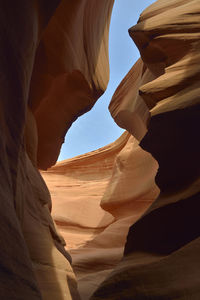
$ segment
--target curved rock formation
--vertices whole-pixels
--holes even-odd
[[[130,225],[135,222],[150,205],[158,194],[158,190],[154,182],[155,175],[157,170],[157,164],[150,154],[144,151],[138,146],[138,142],[126,132],[117,141],[105,147],[89,153],[64,161],[58,163],[46,172],[42,171],[42,175],[48,185],[52,196],[53,206],[52,214],[60,232],[67,242],[67,248],[72,256],[73,260],[73,268],[76,274],[78,281],[78,287],[81,295],[81,299],[88,299],[94,291],[113,269],[120,260],[123,254],[126,236]],[[100,205],[109,210],[112,214],[105,212]]]
[[[199,229],[199,220],[200,166],[198,156],[200,151],[199,134],[198,130],[200,117],[199,105],[199,69],[198,62],[200,45],[199,40],[199,1],[166,1],[158,0],[143,12],[136,26],[132,27],[129,32],[139,49],[144,64],[144,68],[136,66],[133,68],[141,68],[136,79],[131,71],[124,80],[114,96],[110,105],[111,112],[118,123],[140,138],[145,132],[145,128],[148,124],[148,132],[141,141],[140,145],[154,156],[159,165],[156,182],[160,189],[160,195],[146,212],[143,217],[130,228],[125,248],[124,257],[91,299],[196,299],[200,297],[199,265],[198,254],[200,250]],[[138,93],[128,91],[124,96],[124,87],[130,79],[134,81],[133,88],[139,86]],[[137,122],[144,122],[142,133],[138,127],[131,128],[131,116],[133,124]],[[151,109],[151,119],[149,123],[144,109],[145,105]],[[132,92],[134,96],[131,103],[129,97]]]
[[[43,11],[43,5],[38,1],[22,1],[11,3],[11,1],[1,2],[0,19],[1,26],[0,27],[1,45],[0,49],[1,57],[0,64],[1,76],[0,80],[1,86],[0,92],[1,102],[1,113],[0,124],[1,132],[0,143],[1,147],[0,164],[0,169],[1,179],[0,184],[1,214],[0,218],[1,222],[0,238],[1,242],[0,253],[0,293],[2,299],[41,299],[41,295],[35,277],[32,263],[23,232],[26,221],[28,207],[32,198],[34,198],[34,205],[39,205],[42,211],[43,209],[39,197],[45,190],[43,181],[37,170],[33,168],[24,150],[24,127],[29,87],[36,49],[41,35],[48,21],[60,1],[52,1],[47,10]],[[31,177],[36,179],[36,190],[32,184]],[[46,200],[50,196],[46,190]],[[38,23],[38,17],[43,16]]]
[[[155,78],[153,74],[148,70],[146,66],[140,58],[131,69],[122,81],[115,92],[109,106],[109,109],[113,118],[118,125],[123,128],[127,130],[131,134],[138,140],[141,140],[147,132],[147,125],[149,121],[151,115],[147,105],[138,92],[141,85]]]
[[[0,291],[1,299],[79,299],[76,284],[76,280],[70,264],[70,257],[64,248],[65,242],[58,232],[50,214],[51,204],[51,198],[45,183],[37,168],[46,168],[55,162],[66,130],[79,115],[91,108],[101,93],[105,90],[108,80],[107,44],[108,36],[108,29],[113,0],[99,1],[84,0],[75,2],[54,0],[50,1],[29,1],[21,0],[14,3],[10,1],[2,1],[0,5],[1,41],[0,80],[1,112],[0,125],[1,131],[0,144],[1,148],[0,163],[1,181],[0,185],[1,213],[0,219],[1,224],[0,237],[1,241],[0,256]]]
[[[44,32],[37,51],[30,88],[29,104],[35,116],[38,130],[38,142],[37,157],[38,167],[45,170],[55,164],[59,155],[60,149],[67,131],[73,122],[82,114],[90,110],[97,100],[106,89],[109,78],[108,45],[108,37],[110,18],[112,7],[115,0],[103,0],[101,1],[85,0],[77,1],[62,1]]]
[[[117,124],[128,131],[115,143],[89,154],[59,164],[42,174],[49,184],[55,204],[52,211],[56,222],[68,243],[82,298],[86,300],[94,293],[91,299],[188,299],[195,300],[200,298],[199,253],[200,249],[199,230],[200,154],[199,131],[199,51],[200,45],[199,0],[158,0],[143,12],[137,24],[128,31],[140,50],[141,58],[123,80],[112,99],[110,106],[111,113]],[[65,241],[58,232],[50,213],[52,206],[50,194],[38,170],[48,168],[55,163],[66,132],[76,118],[90,109],[105,89],[108,81],[108,61],[107,48],[109,23],[113,0],[42,1],[22,0],[15,3],[8,0],[1,3],[0,18],[1,53],[0,68],[1,72],[0,165],[1,180],[0,185],[1,206],[0,217],[1,226],[0,235],[1,242],[0,255],[0,294],[2,299],[46,299],[79,300],[76,278],[71,266],[71,258],[65,247]],[[129,226],[134,223],[128,234],[126,245],[125,241]],[[69,199],[62,195],[67,192]]]
[[[59,162],[47,171],[42,171],[41,173],[49,188],[53,202],[52,215],[59,229],[67,242],[67,246],[70,250],[81,246],[88,240],[89,240],[98,233],[102,231],[114,221],[114,218],[108,213],[100,207],[100,202],[110,178],[112,174],[113,165],[116,157],[126,144],[130,136],[128,133],[124,133],[117,141],[95,151],[90,152],[65,161]]]

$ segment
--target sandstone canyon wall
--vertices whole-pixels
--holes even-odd
[[[107,49],[109,24],[113,0],[81,0],[27,1],[21,0],[16,3],[9,1],[1,2],[0,18],[1,24],[1,58],[0,62],[1,78],[1,139],[1,165],[1,197],[0,298],[8,300],[23,299],[73,300],[84,299],[189,299],[196,300],[200,299],[199,253],[200,249],[199,232],[199,176],[200,170],[199,155],[200,151],[199,134],[199,35],[200,31],[199,0],[158,0],[141,14],[139,22],[128,31],[141,53],[141,58],[133,67],[116,90],[110,104],[110,112],[117,124],[127,130],[116,142],[98,150],[55,165],[65,134],[75,119],[90,109],[106,88],[109,74]],[[42,176],[48,184],[50,195]],[[48,171],[38,172],[38,168]]]
[[[199,178],[200,168],[198,156],[200,148],[198,126],[199,128],[199,78],[198,74],[199,38],[199,1],[162,1],[156,2],[142,13],[137,25],[129,30],[130,35],[140,50],[141,58],[132,68],[117,89],[110,104],[110,112],[117,124],[125,129],[132,135],[115,157],[109,169],[105,187],[105,179],[99,177],[98,181],[95,180],[97,161],[93,154],[87,154],[94,161],[87,164],[81,172],[80,168],[86,158],[81,157],[78,165],[72,171],[69,160],[59,164],[43,175],[55,196],[54,205],[55,219],[65,236],[69,241],[74,239],[78,224],[74,223],[74,236],[66,221],[59,224],[58,208],[62,210],[62,215],[73,219],[71,205],[64,209],[69,200],[61,201],[61,186],[57,191],[51,183],[66,182],[68,193],[72,193],[75,198],[73,202],[80,200],[79,212],[86,222],[83,227],[90,229],[90,237],[82,241],[70,250],[73,260],[73,266],[79,282],[78,287],[83,299],[199,299],[200,291],[198,254],[199,250]],[[97,230],[92,232],[89,224],[95,203],[113,216],[104,226],[103,231],[97,226],[107,219],[96,208],[95,213],[102,221],[95,226]],[[94,179],[84,181],[84,192],[79,178],[86,174],[88,169],[94,173]],[[85,191],[93,203],[84,203],[84,195]],[[107,277],[91,298],[91,293],[102,281]],[[91,184],[96,185],[94,196]],[[78,188],[83,192],[76,197]],[[102,158],[102,166],[106,163]],[[63,182],[60,176],[65,176]],[[124,257],[122,257],[124,245]]]
[[[93,292],[106,277],[111,272],[122,257],[126,238],[129,228],[151,204],[158,194],[158,189],[155,184],[154,180],[157,169],[157,164],[150,154],[144,151],[138,146],[138,142],[126,132],[117,141],[105,147],[78,157],[64,161],[58,163],[47,171],[43,171],[42,175],[48,185],[52,198],[53,205],[52,214],[60,232],[67,243],[66,247],[72,256],[72,265],[78,281],[78,288],[82,299],[89,299]],[[101,208],[102,203],[109,208],[109,213]]]
[[[0,291],[0,298],[8,300],[21,299],[79,299],[76,284],[76,280],[70,264],[71,259],[64,247],[65,243],[63,239],[57,231],[50,213],[51,207],[51,197],[44,181],[37,168],[46,168],[55,163],[66,131],[77,117],[92,107],[97,99],[105,90],[108,80],[108,61],[107,56],[108,30],[113,1],[96,1],[92,0],[72,1],[59,0],[47,1],[27,1],[21,0],[16,2],[8,1],[1,1],[0,5],[1,39],[1,58],[0,62],[1,78],[1,116],[0,120],[1,134],[0,142],[1,148],[1,184],[0,190],[1,196],[1,204]]]
[[[140,50],[142,61],[138,62],[124,79],[113,97],[110,106],[111,113],[119,125],[125,128],[139,139],[141,147],[152,154],[159,164],[158,172],[155,179],[161,194],[140,219],[130,228],[125,246],[124,257],[107,279],[95,293],[91,299],[193,299],[197,300],[200,296],[199,261],[198,257],[200,249],[199,228],[200,165],[199,156],[200,151],[199,128],[200,123],[199,72],[199,46],[200,18],[199,13],[200,5],[199,1],[170,1],[158,0],[141,14],[138,23],[129,30],[130,35]],[[111,212],[112,207],[103,202],[102,207]],[[146,108],[150,109],[151,119]],[[134,86],[139,89],[136,94]],[[143,126],[135,126],[136,123]]]

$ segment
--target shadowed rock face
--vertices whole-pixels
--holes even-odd
[[[41,13],[41,7],[39,1],[22,1],[15,3],[11,3],[11,1],[1,2],[0,17],[1,45],[0,50],[1,90],[0,88],[1,108],[0,129],[1,127],[0,144],[1,151],[0,160],[0,168],[1,178],[0,185],[1,213],[0,220],[1,224],[0,237],[1,242],[0,253],[0,294],[2,299],[41,299],[41,295],[36,281],[29,253],[23,232],[23,228],[27,226],[26,220],[28,207],[33,197],[36,204],[40,201],[36,195],[38,189],[40,196],[46,188],[37,170],[33,168],[27,157],[24,148],[24,128],[27,103],[27,99],[33,64],[38,42],[45,25],[51,16],[59,1],[52,1],[51,9],[43,12],[43,17],[38,24],[38,17]],[[34,177],[37,189],[34,188],[31,182]],[[46,189],[46,200],[49,196],[48,191]]]
[[[103,93],[106,89],[109,77],[108,48],[108,35],[111,12],[114,0],[105,1],[81,0],[76,1],[62,1],[49,23],[43,34],[37,51],[30,88],[29,103],[36,120],[38,131],[38,138],[37,159],[38,167],[42,169],[47,169],[56,163],[66,133],[71,125],[78,117],[92,108],[96,101]]]
[[[196,299],[200,298],[199,265],[198,261],[199,245],[199,177],[200,167],[198,158],[200,147],[198,135],[199,119],[199,83],[198,52],[199,46],[198,35],[199,29],[194,20],[199,6],[198,1],[174,1],[168,2],[158,1],[141,15],[138,24],[129,30],[131,36],[138,46],[141,53],[141,57],[120,84],[113,97],[109,106],[111,114],[118,125],[126,129],[132,135],[116,155],[116,144],[111,146],[112,152],[105,151],[100,168],[95,155],[87,154],[91,161],[86,162],[84,157],[80,157],[73,168],[69,160],[42,174],[54,195],[54,217],[62,231],[69,239],[69,246],[74,240],[79,246],[74,245],[70,251],[73,258],[73,266],[77,276],[79,290],[83,299],[186,299]],[[72,208],[68,204],[68,213],[64,208],[70,200],[61,199],[63,187],[54,188],[61,181],[68,185],[69,198],[74,197],[73,204],[78,201],[83,203],[86,193],[91,203],[84,201],[84,209],[79,206],[79,217],[85,230],[85,235],[77,239],[78,223]],[[100,210],[100,206],[115,218],[108,221]],[[114,157],[107,170],[106,185],[105,187],[105,161]],[[91,232],[91,222],[94,210],[98,221]],[[74,228],[69,229],[66,225],[73,221]],[[90,185],[95,186],[95,198]],[[97,167],[99,171],[97,182],[96,177]],[[64,223],[58,223],[61,216]],[[91,295],[101,282],[101,286]],[[91,172],[95,175],[92,181]],[[104,231],[100,226],[104,224]],[[88,214],[85,215],[86,206]]]
[[[0,222],[1,227],[0,234],[0,299],[24,299],[79,299],[76,284],[76,280],[70,264],[70,257],[64,248],[65,242],[57,231],[50,213],[51,205],[51,198],[45,183],[38,170],[38,166],[45,168],[52,165],[56,161],[66,130],[79,115],[91,108],[101,93],[105,90],[108,80],[107,44],[108,36],[108,28],[113,1],[74,1],[48,1],[26,1],[22,0],[15,3],[11,1],[2,1],[0,5],[0,52],[1,56],[0,65],[0,96],[1,100],[0,119],[0,147],[1,151],[0,160],[0,199],[1,203]]]
[[[198,126],[200,118],[199,103],[199,31],[199,1],[167,1],[161,0],[156,2],[143,12],[136,26],[132,27],[129,32],[139,49],[145,67],[140,67],[140,74],[134,80],[134,72],[127,75],[116,92],[111,102],[110,109],[118,124],[120,123],[132,133],[142,139],[140,143],[141,147],[152,154],[159,164],[159,168],[155,179],[161,194],[140,219],[130,228],[125,246],[124,257],[107,279],[90,299],[198,299],[200,295],[200,284],[198,254],[200,250],[199,229],[199,220],[200,166],[198,158],[200,147]],[[120,93],[132,78],[134,89],[136,84],[140,88],[132,101],[126,95],[132,93],[127,91],[123,102],[124,92]],[[144,123],[143,128],[148,127],[148,131],[145,136],[145,130],[141,131],[139,127],[131,127],[131,114],[126,117],[125,111],[132,110],[133,124],[137,119]],[[150,122],[146,116],[144,103],[150,108],[151,118]]]
[[[107,48],[109,23],[113,0],[47,1],[21,1],[16,4],[9,1],[0,4],[1,57],[0,64],[1,75],[0,162],[0,196],[1,201],[0,232],[0,298],[11,300],[19,299],[78,300],[76,275],[82,299],[190,299],[195,300],[200,298],[199,253],[200,249],[199,230],[199,219],[200,168],[198,156],[200,151],[199,136],[199,53],[200,45],[199,0],[158,0],[142,13],[137,24],[129,30],[130,35],[140,50],[141,58],[126,76],[116,91],[110,104],[110,111],[117,124],[128,131],[116,142],[94,152],[58,164],[42,174],[49,186],[54,203],[52,210],[51,196],[37,168],[46,169],[56,162],[65,134],[75,119],[90,109],[105,89],[108,81],[108,61]],[[68,244],[76,277],[71,266],[71,258],[65,247],[65,241],[57,230],[50,213],[51,209],[56,223]]]
[[[155,184],[154,180],[157,169],[157,164],[150,154],[144,151],[138,146],[138,142],[126,132],[116,141],[105,147],[78,157],[58,163],[46,172],[42,172],[43,177],[47,183],[51,193],[53,202],[52,214],[55,221],[67,244],[67,249],[69,250],[73,260],[72,265],[78,280],[78,288],[81,295],[82,299],[89,299],[93,292],[113,269],[122,257],[126,238],[130,224],[131,226],[151,204],[158,194],[158,189]],[[108,209],[109,213],[101,208]]]

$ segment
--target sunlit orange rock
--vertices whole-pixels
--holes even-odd
[[[172,299],[188,297],[195,300],[199,293],[198,259],[199,245],[198,221],[199,171],[198,154],[200,149],[196,129],[199,123],[198,72],[199,27],[196,21],[199,3],[195,1],[172,1],[167,3],[160,0],[144,11],[139,20],[138,24],[128,31],[140,50],[141,58],[133,67],[116,90],[109,107],[111,114],[118,125],[125,129],[132,135],[116,156],[109,168],[106,185],[99,172],[98,183],[95,190],[99,190],[97,201],[93,202],[81,200],[87,195],[87,199],[94,199],[93,191],[96,180],[81,181],[76,178],[87,174],[89,169],[95,173],[96,160],[95,155],[87,154],[91,159],[89,164],[84,164],[85,170],[80,167],[85,158],[81,157],[77,160],[62,163],[43,174],[54,195],[54,217],[62,231],[71,248],[74,269],[77,275],[79,290],[84,299],[89,299],[95,288],[105,280],[90,299],[123,299],[127,298],[142,299],[156,298],[163,299]],[[68,200],[61,197],[62,201],[58,201],[62,186],[55,187],[57,181],[68,184],[67,192],[74,195],[67,214],[65,213]],[[73,206],[77,201],[79,187],[83,190],[82,185],[85,189],[79,197],[84,208],[79,210],[79,218],[75,219]],[[81,236],[77,234],[80,221],[84,224],[83,228],[87,228],[87,222],[90,229]],[[91,221],[95,222],[92,211],[96,210],[96,231],[91,232]],[[134,224],[129,231],[126,244],[126,235],[130,224]],[[73,223],[73,230],[65,225]],[[98,225],[104,224],[103,231]],[[110,214],[103,213],[100,207]],[[125,246],[124,257],[122,258],[124,244]],[[67,167],[71,170],[65,174]],[[187,275],[183,269],[188,269]],[[86,206],[88,214],[85,215]],[[80,186],[75,186],[78,181]],[[186,137],[190,137],[190,143]],[[85,218],[91,214],[91,218]],[[70,168],[74,164],[75,168]]]
[[[0,152],[0,196],[1,202],[0,229],[0,294],[2,299],[36,299],[61,300],[93,299],[188,299],[195,300],[200,298],[199,253],[200,249],[199,228],[200,163],[199,122],[200,109],[199,98],[199,35],[200,31],[199,14],[199,0],[158,0],[141,14],[139,22],[128,31],[141,52],[141,58],[125,77],[112,98],[109,109],[117,124],[128,131],[114,143],[96,151],[61,163],[40,174],[38,168],[45,170],[55,164],[66,133],[75,119],[90,109],[105,90],[108,82],[108,30],[113,0],[47,1],[21,1],[15,2],[5,1],[0,4],[1,40],[0,81],[1,85]],[[50,187],[50,194],[42,176]]]
[[[30,88],[29,104],[36,120],[38,131],[38,140],[37,159],[39,168],[46,169],[50,167],[56,163],[60,150],[62,144],[67,131],[71,125],[78,117],[92,108],[96,101],[106,89],[109,78],[108,45],[108,37],[111,12],[114,0],[104,0],[100,1],[86,0],[80,1],[62,1],[43,34],[37,51]]]
[[[142,98],[139,93],[139,89],[142,84],[144,84],[150,80],[154,79],[154,74],[150,73],[146,66],[141,59],[139,59],[124,78],[118,87],[114,94],[110,103],[109,108],[111,114],[116,123],[121,127],[127,130],[139,141],[143,138],[147,131],[147,125],[151,116],[148,105]]]
[[[157,169],[157,164],[150,154],[140,148],[137,141],[126,132],[117,141],[105,147],[89,153],[64,161],[58,163],[53,167],[47,171],[42,173],[51,193],[53,204],[52,215],[58,227],[59,231],[65,239],[67,244],[66,248],[72,256],[74,270],[78,280],[78,286],[82,299],[88,299],[94,291],[105,278],[113,269],[120,260],[123,254],[127,233],[130,225],[135,222],[150,205],[158,194],[158,189],[155,184],[154,180]]]
[[[199,1],[170,1],[158,0],[141,14],[138,23],[129,30],[130,35],[140,50],[142,62],[138,62],[124,79],[113,97],[110,107],[111,113],[118,124],[139,138],[141,147],[152,154],[159,164],[158,172],[155,179],[161,194],[140,219],[129,230],[123,258],[114,270],[107,278],[93,295],[92,300],[107,299],[198,299],[200,295],[200,288],[198,254],[200,250],[199,229],[199,223],[200,167],[198,156],[200,151],[199,134],[198,130],[200,117],[199,82],[199,50],[200,46],[199,37]],[[148,118],[147,106],[150,110],[151,119]],[[132,91],[125,89],[132,86]],[[142,127],[138,125],[143,123]]]
[[[73,2],[56,0],[48,1],[28,1],[23,0],[15,2],[8,1],[0,3],[0,19],[1,27],[0,55],[1,53],[0,68],[1,73],[0,80],[1,86],[0,95],[1,99],[0,122],[1,133],[0,138],[0,173],[1,177],[0,188],[1,210],[0,223],[1,227],[0,234],[1,245],[0,250],[0,299],[53,299],[79,299],[75,275],[72,269],[70,254],[64,249],[65,242],[58,232],[50,213],[52,205],[48,189],[38,170],[38,166],[45,169],[56,161],[66,130],[77,117],[91,108],[99,96],[105,89],[109,78],[107,54],[108,28],[113,1],[93,1],[86,0]]]

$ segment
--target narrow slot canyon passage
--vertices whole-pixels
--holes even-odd
[[[136,62],[140,55],[130,38],[131,36],[141,51],[144,37],[128,31],[136,22],[139,16],[134,9],[134,4],[129,2],[126,9],[124,2],[115,1],[111,21],[109,43],[110,80],[106,91],[91,111],[80,117],[72,126],[67,134],[65,143],[62,148],[59,160],[69,155],[70,159],[59,162],[47,172],[42,173],[52,195],[53,206],[52,215],[67,244],[66,248],[72,256],[72,266],[78,281],[78,289],[82,299],[113,299],[113,294],[116,299],[137,294],[123,270],[133,273],[133,278],[140,270],[130,268],[131,263],[148,265],[160,259],[160,246],[167,250],[173,242],[169,239],[168,244],[163,246],[160,236],[166,232],[175,237],[178,243],[180,230],[174,231],[173,227],[165,227],[166,221],[162,226],[163,212],[172,209],[169,213],[172,217],[173,226],[176,226],[176,206],[168,208],[175,194],[166,198],[164,185],[170,188],[170,180],[167,176],[167,166],[163,165],[162,158],[158,153],[165,155],[168,162],[172,159],[172,150],[167,147],[170,139],[176,145],[175,139],[181,144],[181,132],[179,114],[176,121],[172,122],[178,133],[174,135],[166,129],[164,114],[156,128],[153,123],[157,124],[157,114],[159,114],[159,106],[152,110],[152,120],[150,124],[150,131],[142,142],[143,150],[138,143],[144,136],[146,132],[144,124],[148,118],[148,110],[154,106],[144,93],[144,98],[139,98],[138,94],[139,88],[143,92],[147,84],[163,74],[163,65],[159,63],[159,56],[163,57],[152,44],[146,54],[142,52],[146,66],[142,66],[141,62]],[[107,117],[108,112],[107,107],[113,95],[113,98],[109,107],[111,114],[118,125],[127,130],[114,143],[108,144],[115,135],[120,133],[121,129],[114,124],[112,119]],[[130,111],[134,98],[140,101],[139,118]],[[157,149],[157,136],[161,135],[159,128],[163,135],[162,145],[169,151]],[[149,254],[144,257],[143,253],[143,246],[151,254],[151,247],[158,254],[153,257]],[[127,290],[121,283],[123,275],[131,286]],[[70,152],[70,141],[76,150],[74,153],[80,155],[73,158]],[[154,51],[158,61],[155,61],[155,66],[150,62]],[[113,285],[116,280],[121,288],[115,290]],[[124,247],[130,258],[123,257]],[[180,212],[184,216],[187,205]],[[152,226],[152,231],[148,233],[148,226]],[[162,213],[163,200],[166,206]],[[146,218],[140,219],[143,214],[147,214]],[[177,158],[175,164],[180,169]],[[161,165],[158,173],[158,161]],[[142,103],[144,99],[148,108]],[[168,120],[173,118],[171,112]],[[165,270],[161,263],[161,271]],[[140,6],[137,11],[143,11]],[[133,23],[133,14],[136,19]],[[137,103],[134,109],[138,110]],[[118,85],[119,89],[114,93]],[[152,270],[152,274],[157,271]]]
[[[139,57],[140,55],[136,46],[132,41],[128,33],[128,29],[137,23],[140,13],[155,0],[141,1],[136,5],[133,0],[115,0],[113,7],[109,31],[109,55],[110,79],[105,92],[98,100],[92,109],[92,110],[78,118],[72,125],[65,138],[65,142],[62,146],[60,155],[58,161],[66,159],[92,151],[104,146],[114,141],[125,131],[115,123],[109,112],[108,107],[112,97],[117,87]]]
[[[134,4],[129,1],[124,2],[116,1],[113,9],[109,34],[110,80],[107,90],[90,111],[75,121],[67,134],[59,159],[63,158],[70,153],[80,153],[82,149],[89,149],[96,144],[104,147],[98,149],[94,148],[90,152],[59,162],[49,170],[41,173],[50,191],[52,199],[52,216],[59,230],[66,242],[66,248],[72,257],[72,266],[78,281],[78,289],[82,299],[89,299],[100,284],[111,272],[123,256],[126,238],[129,228],[150,205],[160,191],[154,183],[155,175],[157,171],[157,163],[151,156],[140,148],[137,140],[126,131],[113,143],[106,145],[105,141],[112,138],[109,142],[113,141],[115,134],[121,133],[122,129],[112,120],[107,107],[117,86],[134,64],[139,57],[139,53],[128,33],[128,29],[137,22],[143,7],[135,8]],[[119,167],[125,159],[126,165],[122,174]],[[88,144],[92,138],[92,146]],[[148,3],[141,3],[140,6],[145,5]]]
[[[200,213],[199,207],[200,185],[200,137],[199,130],[200,114],[199,85],[200,33],[199,18],[200,0],[140,0],[79,0],[75,1],[61,0],[22,0],[15,2],[8,1],[0,3],[0,106],[0,203],[0,300],[151,300],[200,300],[200,265],[199,261],[200,245],[199,227]]]

